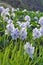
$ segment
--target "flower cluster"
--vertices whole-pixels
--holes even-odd
[[[21,28],[19,31],[18,26],[16,29],[13,23],[13,20],[11,19],[7,19],[6,17],[7,26],[6,27],[5,34],[7,34],[11,35],[11,36],[13,40],[17,40],[17,38],[21,38],[19,39],[24,40],[27,38],[27,30],[26,29],[27,25],[31,24],[28,22],[24,22],[26,23],[22,22],[22,25],[19,20],[17,23],[17,25],[18,23]],[[8,13],[9,13],[9,12],[8,11]]]
[[[38,31],[40,30],[36,28],[34,29],[33,30],[33,35],[34,39],[39,38],[41,35],[40,31]]]
[[[12,39],[16,39],[15,40],[20,37],[19,36],[19,34],[20,36],[18,28],[15,28],[11,33]]]
[[[39,38],[42,36],[43,36],[43,17],[40,17],[39,22],[37,23],[39,23],[41,27],[38,29],[37,28],[33,29],[33,37],[34,39]]]
[[[24,40],[25,39],[27,38],[27,30],[24,28],[23,27],[20,31],[20,39]]]
[[[34,22],[31,20],[31,17],[29,15],[25,15],[23,19],[25,20],[21,22],[18,18],[16,18],[16,15],[18,15],[18,13],[17,14],[15,13],[15,10],[16,12],[19,11],[19,8],[16,9],[12,8],[10,13],[10,9],[8,8],[5,9],[4,7],[0,7],[0,13],[1,13],[1,17],[3,18],[4,21],[4,23],[6,22],[7,23],[6,26],[5,26],[6,28],[5,28],[5,35],[8,35],[11,36],[11,39],[13,39],[15,41],[19,39],[19,40],[22,40],[23,42],[26,41],[26,44],[24,45],[24,49],[26,53],[28,53],[31,58],[33,57],[34,51],[35,50],[35,47],[32,46],[30,43],[27,41],[27,38],[33,37],[31,38],[33,41],[35,40],[38,38],[40,38],[41,36],[43,36],[43,17],[40,17],[40,19],[38,20],[38,17],[37,16],[33,17],[36,23],[35,23],[35,25],[34,25]],[[26,12],[27,10],[23,10],[22,13]],[[39,26],[39,28],[35,27],[35,25],[37,24],[37,26]],[[32,13],[34,13],[33,10]],[[35,13],[38,14],[38,12]],[[15,22],[15,19],[16,19],[16,22]],[[32,25],[33,25],[33,28],[32,28]],[[30,34],[32,32],[32,34]],[[31,36],[29,37],[29,36]],[[35,39],[33,40],[33,39]],[[30,32],[29,31],[30,31]],[[29,32],[29,33],[28,33]],[[30,34],[30,35],[29,34]],[[30,39],[29,40],[30,40]]]
[[[29,29],[30,25],[30,16],[26,15],[24,18],[25,21],[26,19],[26,22],[23,22],[17,21],[17,24],[22,28],[24,28],[28,27]]]
[[[29,42],[25,42],[27,43],[24,45],[24,48],[27,54],[28,53],[32,59],[34,52],[34,47],[32,47],[32,46]]]

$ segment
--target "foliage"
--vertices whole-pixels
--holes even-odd
[[[34,19],[35,16],[39,18],[38,19],[42,16],[43,16],[43,12],[39,12],[37,13],[32,11],[28,11],[22,12],[24,11],[20,10],[13,13],[15,13],[15,18],[13,19],[13,23],[15,26],[16,27],[19,25],[16,25],[16,23],[18,20],[22,22],[23,20],[24,22],[24,18],[22,17],[25,17],[27,15],[31,17],[31,22],[32,26],[31,27],[27,29],[28,33],[27,39],[25,40],[16,39],[18,40],[12,40],[12,39],[9,35],[5,35],[6,24],[8,24],[2,19],[4,18],[0,16],[0,65],[43,65],[43,37],[35,40],[33,40],[32,35],[32,30],[37,27],[38,29],[40,26],[39,24],[39,27],[37,26],[38,24]],[[24,50],[24,45],[28,40],[31,44],[32,42],[32,44],[35,48],[34,55],[33,54],[33,59],[30,58],[29,54],[25,53]],[[19,28],[19,27],[18,26],[18,28]]]

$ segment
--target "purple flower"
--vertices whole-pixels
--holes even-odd
[[[8,8],[6,8],[5,11],[8,12],[11,10]]]
[[[7,22],[8,24],[13,23],[13,22],[10,18]]]
[[[11,16],[9,15],[11,14],[7,11],[6,10],[2,11],[1,15],[3,18]]]
[[[29,29],[30,27],[30,22],[28,21],[27,20],[26,24]]]
[[[30,22],[30,16],[26,15],[25,18],[25,20]]]
[[[43,37],[43,26],[41,27],[40,28],[40,32]]]
[[[27,43],[24,45],[25,52],[28,53],[31,58],[33,57],[34,51],[34,47],[32,47],[32,46],[29,42],[25,42]]]
[[[5,9],[1,6],[0,9],[0,13]]]
[[[24,28],[22,28],[20,32],[20,39],[25,40],[27,37],[27,30]]]
[[[13,23],[8,24],[7,27],[6,25],[7,31],[11,33],[14,29],[14,27]]]
[[[18,28],[16,28],[12,31],[11,35],[13,40],[14,38],[16,40],[18,37],[19,39],[19,32]]]
[[[26,22],[22,22],[20,27],[22,28],[26,28],[27,27],[27,23]]]
[[[39,22],[40,25],[43,26],[43,17],[40,17]]]
[[[41,35],[40,31],[38,31],[40,30],[36,28],[34,29],[33,30],[33,38],[35,39],[40,37]]]

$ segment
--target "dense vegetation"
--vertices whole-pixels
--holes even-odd
[[[43,65],[43,11],[42,13],[38,11],[35,11],[34,13],[34,11],[20,10],[17,8],[18,9],[13,9],[13,7],[10,11],[9,8],[4,9],[3,7],[0,7],[0,65]],[[20,32],[20,36],[19,34]]]

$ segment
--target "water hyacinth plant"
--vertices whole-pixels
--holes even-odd
[[[37,38],[39,38],[41,35],[40,31],[36,28],[34,29],[33,30],[33,35],[34,39]]]
[[[18,39],[20,34],[18,28],[15,28],[11,33],[12,39],[15,39],[16,41],[17,37]]]
[[[1,6],[0,9],[0,65],[43,65],[43,12],[37,11],[36,12],[32,11],[27,11],[26,9],[22,10],[18,8],[17,9],[11,8],[11,9],[9,8],[5,8]]]
[[[31,47],[33,46],[29,44],[31,43],[27,42],[26,43],[24,46],[24,48],[27,54],[28,53],[32,59],[34,52],[34,47]]]
[[[20,31],[20,39],[25,40],[27,36],[27,32],[25,28],[22,28]]]
[[[39,22],[40,25],[43,26],[43,17],[40,17]]]

